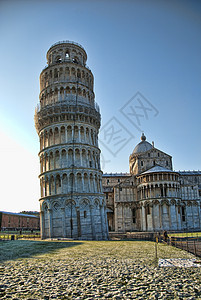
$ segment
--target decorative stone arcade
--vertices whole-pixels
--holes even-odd
[[[54,44],[47,52],[47,59],[48,65],[42,71],[40,75],[40,103],[36,109],[35,114],[35,126],[40,139],[40,150],[39,154],[40,162],[40,176],[41,196],[40,200],[41,222],[41,238],[70,238],[95,240],[108,239],[108,230],[106,214],[106,206],[102,189],[102,172],[100,169],[100,151],[98,147],[98,135],[101,118],[98,105],[94,101],[95,96],[93,90],[93,75],[90,69],[86,65],[87,55],[82,46],[73,42],[65,41]]]

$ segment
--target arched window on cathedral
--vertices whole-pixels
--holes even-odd
[[[164,196],[163,191],[163,187],[162,186],[160,187],[161,193],[161,197],[163,197]]]
[[[164,196],[167,197],[167,186],[165,186],[164,189]]]

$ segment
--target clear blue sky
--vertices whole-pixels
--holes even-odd
[[[46,52],[53,43],[63,40],[70,40],[80,43],[85,49],[88,55],[87,63],[94,75],[96,100],[100,106],[102,117],[102,130],[100,134],[103,172],[129,172],[128,159],[136,144],[140,141],[141,131],[144,131],[149,142],[155,141],[155,147],[173,156],[174,170],[201,170],[201,140],[200,136],[201,122],[200,118],[201,106],[201,1],[149,1],[126,1],[20,1],[0,0],[0,56],[1,60],[0,71],[0,136],[1,180],[2,192],[0,210],[14,211],[39,209],[38,199],[39,195],[39,164],[37,155],[39,148],[38,138],[34,126],[34,109],[38,102],[39,86],[39,74],[46,64]],[[112,129],[117,132],[116,142],[110,134]],[[134,106],[137,117],[131,113]],[[145,112],[140,108],[140,104],[146,107]]]

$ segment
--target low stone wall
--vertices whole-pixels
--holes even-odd
[[[127,239],[138,240],[148,240],[153,241],[155,239],[156,233],[154,232],[129,232],[123,233],[113,232],[109,232],[109,236],[110,240],[123,240]]]

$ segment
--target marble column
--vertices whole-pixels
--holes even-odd
[[[172,225],[171,214],[171,205],[172,204],[168,205],[168,209],[169,223],[169,229],[172,229]]]
[[[155,227],[154,216],[154,205],[153,203],[151,208],[152,218],[152,230],[155,231]]]
[[[52,209],[48,209],[48,219],[49,223],[48,221],[49,225],[49,238],[53,237],[52,236]]]
[[[104,207],[102,206],[100,206],[101,218],[101,222],[102,234],[102,238],[105,239],[106,239],[106,226],[105,221],[106,221],[104,217]]]
[[[44,213],[42,210],[40,213],[40,227],[41,239],[44,239],[45,238],[44,225]]]
[[[95,228],[94,223],[95,225],[94,221],[93,212],[93,207],[94,209],[93,205],[90,205],[90,214],[91,222],[92,236],[93,241],[95,238]]]
[[[65,220],[66,222],[65,217],[65,207],[62,207],[61,210],[62,223],[62,227],[63,237],[66,238],[66,224]]]
[[[162,207],[160,203],[159,205],[159,217],[160,227],[160,231],[163,227],[162,216]]]
[[[141,210],[142,224],[142,231],[146,231],[146,223],[145,216],[146,218],[145,213],[145,208],[142,204]]]
[[[118,232],[118,208],[116,202],[114,205],[114,212],[115,226],[115,232]]]

